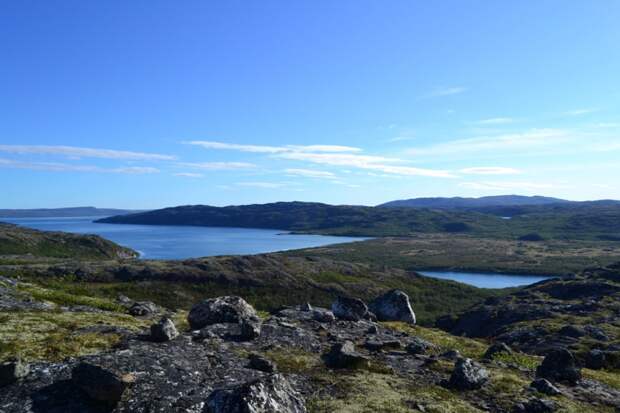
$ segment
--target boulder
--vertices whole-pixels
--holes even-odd
[[[350,321],[358,321],[363,319],[367,316],[368,308],[366,304],[361,299],[339,296],[332,304],[331,308],[333,313],[337,318]]]
[[[541,393],[548,395],[557,395],[561,393],[561,391],[549,381],[543,378],[538,378],[533,381],[530,385],[530,387]]]
[[[369,363],[369,359],[356,351],[353,342],[347,340],[342,343],[337,343],[332,346],[330,352],[325,355],[325,362],[328,367],[339,369],[344,368],[352,369],[366,367]]]
[[[538,367],[536,371],[536,377],[545,378],[552,381],[565,382],[574,385],[581,379],[581,374],[580,370],[576,365],[575,359],[572,353],[566,349],[562,348],[560,349],[556,349],[547,354],[542,363]]]
[[[567,337],[578,338],[582,337],[586,335],[586,331],[583,328],[571,325],[567,325],[563,327],[558,331],[559,335]]]
[[[259,413],[306,413],[305,402],[301,395],[294,389],[286,378],[280,374],[273,374],[232,388],[214,390],[207,399],[207,413],[248,413],[252,412]]]
[[[606,355],[604,351],[597,349],[591,349],[587,354],[585,360],[585,366],[590,369],[598,370],[606,367]]]
[[[25,363],[18,359],[13,359],[15,360],[10,360],[0,363],[0,387],[8,385],[13,383],[27,376],[29,372],[29,365]]]
[[[401,348],[402,344],[397,340],[383,340],[369,339],[364,343],[364,347],[371,351],[378,352],[376,351],[391,350],[397,350]]]
[[[150,302],[136,302],[128,310],[129,314],[136,316],[147,316],[152,315],[158,312],[158,308],[154,303]]]
[[[471,390],[478,389],[488,382],[489,378],[489,374],[487,370],[469,358],[464,359],[462,358],[457,360],[455,366],[448,383],[449,387],[460,390]]]
[[[412,341],[408,344],[405,349],[409,354],[416,355],[420,355],[428,353],[428,351],[435,347],[432,343],[417,337],[414,337]]]
[[[518,413],[549,413],[554,412],[557,408],[556,403],[550,400],[538,399],[539,398],[534,398],[525,402],[521,402],[514,406],[513,412]]]
[[[252,316],[242,320],[240,324],[240,336],[241,340],[250,341],[255,339],[259,337],[261,332],[261,320],[256,316]]]
[[[499,353],[507,354],[509,355],[513,353],[511,348],[509,346],[502,342],[497,342],[489,346],[484,355],[483,358],[488,360],[492,360],[496,354],[501,354]]]
[[[116,372],[104,368],[93,364],[82,362],[72,369],[72,383],[86,393],[88,397],[96,401],[112,404],[116,404],[121,398],[128,385],[133,381],[133,377],[129,375],[122,376]]]
[[[270,360],[258,354],[252,354],[248,355],[249,362],[248,366],[249,368],[269,373],[274,373],[277,369],[276,365]]]
[[[236,296],[225,296],[206,300],[193,306],[188,315],[188,321],[192,329],[197,330],[202,328],[208,325],[222,323],[240,323],[244,320],[253,317],[257,317],[256,310],[240,297]]]
[[[411,307],[408,295],[402,291],[398,290],[391,290],[371,302],[369,306],[370,310],[374,313],[379,321],[400,321],[412,324],[416,324],[416,317]]]
[[[152,341],[158,342],[162,342],[169,341],[177,337],[179,334],[172,320],[164,316],[158,323],[151,325],[150,330],[150,337]]]
[[[312,311],[312,316],[314,320],[323,323],[327,323],[335,321],[335,316],[333,312],[325,309],[315,308]]]

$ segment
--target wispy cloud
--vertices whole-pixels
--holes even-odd
[[[507,117],[495,117],[497,118],[492,118],[484,119],[474,122],[475,123],[479,125],[494,125],[509,124],[514,122],[515,121],[513,118]]]
[[[289,185],[288,183],[266,182],[240,182],[235,185],[249,187],[261,188],[268,189],[276,189],[284,187]]]
[[[325,178],[330,179],[335,178],[335,174],[327,171],[314,170],[308,169],[304,169],[288,168],[290,169],[285,169],[285,173],[292,175],[313,178]]]
[[[0,158],[0,167],[20,169],[40,170],[44,171],[67,172],[83,172],[106,173],[137,174],[148,174],[161,172],[157,168],[136,166],[112,168],[106,168],[90,165],[78,165],[62,163],[42,162],[25,162],[8,159],[4,159]]]
[[[149,160],[153,161],[172,160],[176,159],[176,156],[149,153],[103,149],[68,146],[54,146],[32,145],[0,145],[0,152],[16,154],[31,154],[58,155],[73,158],[95,158],[127,160]]]
[[[212,141],[185,141],[184,144],[199,146],[208,149],[231,150],[244,152],[263,153],[272,153],[270,154],[289,152],[332,152],[336,153],[341,152],[358,152],[362,149],[354,147],[335,145],[298,145],[276,146],[255,145],[237,144]]]
[[[600,110],[597,108],[578,108],[580,109],[576,109],[564,112],[564,115],[569,116],[579,116],[592,113],[598,112]]]
[[[183,172],[179,173],[174,173],[174,176],[184,177],[195,178],[201,178],[205,175],[199,173]]]
[[[216,170],[237,170],[257,168],[255,164],[244,162],[201,162],[197,163],[189,162],[182,162],[177,165],[184,167],[215,171]]]
[[[459,171],[464,174],[483,175],[507,175],[520,174],[522,171],[513,168],[505,167],[472,167],[468,168],[464,168]]]
[[[458,86],[454,86],[450,87],[440,87],[436,88],[424,96],[422,96],[428,98],[435,97],[439,97],[455,95],[464,93],[464,92],[468,91],[468,87]]]

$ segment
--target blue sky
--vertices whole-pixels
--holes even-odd
[[[439,1],[221,1],[43,2],[26,0],[0,3],[0,208],[52,207],[86,205],[106,207],[148,208],[197,203],[219,205],[298,200],[371,205],[394,199],[424,196],[479,196],[512,193],[581,199],[620,198],[620,3],[616,1]]]

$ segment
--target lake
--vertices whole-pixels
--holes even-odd
[[[532,284],[553,277],[546,275],[526,275],[499,273],[479,273],[463,272],[441,271],[418,271],[419,274],[434,278],[444,279],[456,281],[481,288],[501,288],[514,287]]]
[[[36,229],[50,231],[62,231],[85,234],[96,234],[137,251],[146,259],[182,259],[209,256],[254,254],[322,246],[332,244],[364,240],[369,238],[294,234],[290,234],[282,230],[217,227],[179,226],[130,225],[122,224],[100,224],[91,222],[102,217],[87,217],[71,218],[64,217],[60,218],[0,218],[0,221],[8,222]]]

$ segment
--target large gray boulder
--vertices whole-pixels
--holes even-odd
[[[110,404],[115,404],[120,401],[123,394],[126,389],[132,381],[132,376],[123,376],[115,372],[93,364],[82,362],[72,369],[72,383],[86,393],[93,400]]]
[[[243,298],[236,296],[225,296],[206,300],[193,306],[188,315],[188,321],[192,329],[197,330],[209,325],[221,323],[240,323],[247,319],[258,317],[253,307],[246,302]]]
[[[331,309],[336,318],[349,321],[358,321],[367,318],[368,314],[368,307],[361,299],[339,296],[332,304]]]
[[[552,381],[563,382],[574,385],[581,379],[581,370],[576,366],[576,361],[572,353],[566,349],[563,348],[554,350],[547,354],[542,363],[537,368],[536,373],[536,377],[545,378]]]
[[[469,358],[459,358],[457,361],[449,381],[449,387],[460,390],[471,390],[478,389],[488,382],[489,378],[489,374],[487,370]]]
[[[162,342],[169,341],[177,337],[179,334],[172,320],[164,316],[158,323],[151,325],[150,330],[151,336],[151,340],[157,342]]]
[[[416,317],[414,312],[412,309],[408,295],[404,292],[399,290],[392,290],[370,302],[369,309],[375,314],[379,321],[400,321],[412,324],[416,324]]]
[[[280,374],[274,374],[228,389],[218,389],[213,391],[207,399],[207,412],[212,413],[306,413],[304,398],[294,389],[286,378]]]

